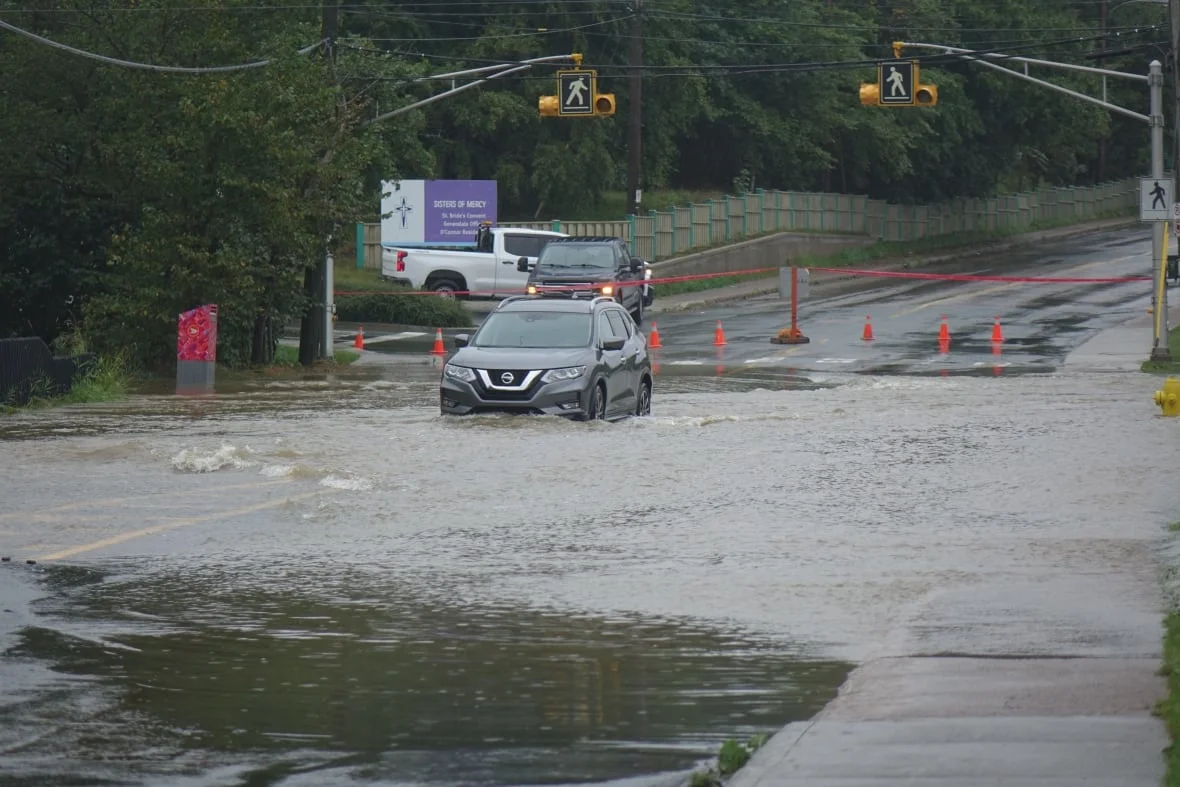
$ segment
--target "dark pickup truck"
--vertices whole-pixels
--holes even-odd
[[[631,255],[626,243],[618,237],[572,236],[552,239],[544,247],[530,273],[527,284],[527,292],[545,297],[593,297],[603,295],[612,297],[629,311],[636,324],[642,324],[645,306],[650,306],[654,299],[654,288],[645,282],[650,278],[650,268],[644,260]],[[529,270],[528,260],[522,258],[518,263],[518,271]]]

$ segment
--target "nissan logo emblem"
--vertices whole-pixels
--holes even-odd
[[[513,374],[509,372],[506,372],[501,375],[501,379],[502,383],[507,384],[511,384],[514,380]]]

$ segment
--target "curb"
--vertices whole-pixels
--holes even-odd
[[[1139,225],[1140,221],[1134,218],[1119,218],[1094,223],[1034,232],[1008,240],[971,247],[965,247],[957,252],[948,252],[932,255],[878,260],[885,263],[876,270],[901,270],[931,266],[953,261],[957,261],[974,254],[1002,252],[1052,241],[1066,239],[1097,232],[1117,230]],[[702,293],[700,297],[671,306],[652,309],[648,313],[675,313],[727,302],[735,302],[777,293],[777,283],[773,286],[768,286],[736,292],[722,293],[712,296]],[[825,281],[837,281],[860,278],[853,274],[838,274],[825,277]],[[862,267],[867,270],[872,261],[865,265],[844,267]]]

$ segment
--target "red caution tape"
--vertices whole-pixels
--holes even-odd
[[[1152,281],[1152,276],[1100,277],[1051,277],[929,273],[843,268],[800,266],[807,267],[810,271],[854,276],[966,282],[992,282],[1066,284],[1115,284]],[[698,274],[618,282],[612,284],[615,288],[647,285],[654,285],[720,278],[741,277],[778,272],[777,266],[706,274]],[[382,291],[338,291],[333,294],[337,296],[364,296],[377,295],[396,296],[441,295],[437,292],[428,290]],[[525,289],[511,290],[479,291],[454,291],[449,294],[480,297],[506,296],[528,293]],[[590,288],[585,285],[560,286],[546,286],[545,291],[586,291]]]
[[[1152,281],[1152,276],[1108,277],[1044,277],[923,273],[892,271],[876,271],[860,269],[814,267],[810,270],[850,275],[931,280],[1029,283],[1076,283],[1080,284],[1101,283],[1124,283],[1144,281]]]

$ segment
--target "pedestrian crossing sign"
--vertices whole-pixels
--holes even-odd
[[[909,61],[896,60],[878,63],[878,81],[879,101],[881,105],[904,106],[911,106],[916,104],[915,93],[915,86],[919,81],[918,61]]]
[[[594,116],[594,111],[593,99],[596,94],[596,71],[589,69],[577,69],[557,71],[558,85],[558,116]]]
[[[1168,177],[1158,178],[1140,178],[1140,221],[1161,221],[1166,222],[1173,219],[1173,209],[1172,180]]]

